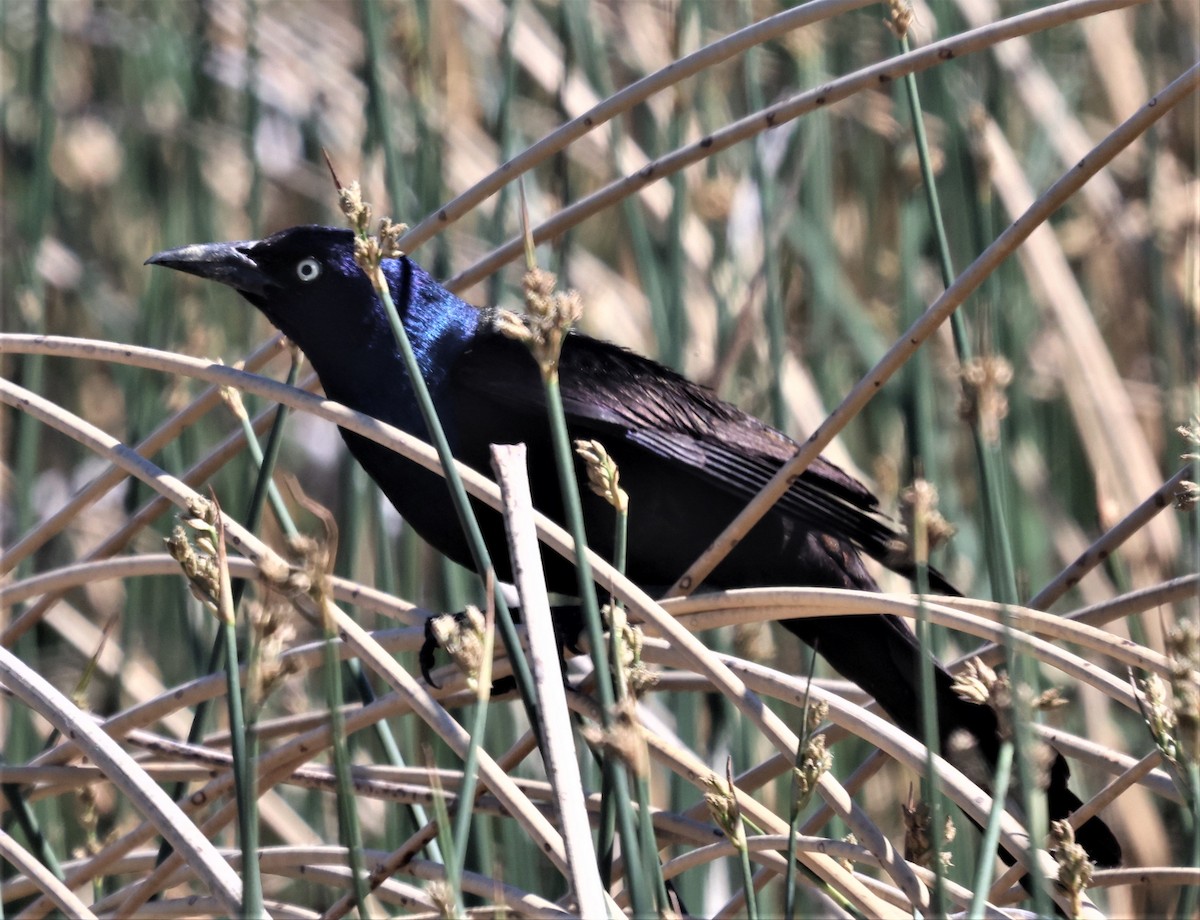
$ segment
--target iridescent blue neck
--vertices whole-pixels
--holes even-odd
[[[431,391],[439,390],[454,362],[476,333],[480,312],[445,289],[410,258],[385,260],[383,266],[390,290],[423,376]]]
[[[402,355],[382,304],[362,274],[357,274],[361,287],[356,293],[364,307],[347,317],[344,311],[336,325],[312,336],[301,346],[317,371],[328,397],[424,438],[427,432]],[[407,259],[385,260],[383,265],[389,288],[423,378],[448,434],[453,428],[453,402],[449,394],[450,375],[458,357],[472,341],[481,313],[443,288],[417,264]]]

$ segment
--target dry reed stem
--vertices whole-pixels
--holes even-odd
[[[920,346],[980,284],[1098,170],[1190,94],[1200,82],[1200,65],[1196,65],[1169,85],[1093,149],[1092,153],[1061,177],[1002,233],[950,286],[907,331],[867,375],[849,392],[842,402],[799,448],[793,458],[782,468],[679,580],[668,594],[677,595],[694,589],[753,525],[780,499],[796,476],[806,469],[838,432],[849,423]]]
[[[818,876],[830,884],[858,908],[872,916],[899,916],[893,907],[881,901],[870,893],[839,864],[819,853],[797,853],[798,857]],[[695,755],[687,749],[665,745],[659,737],[647,734],[646,739],[652,756],[656,762],[660,762],[700,790],[707,789],[707,779],[713,772]],[[786,833],[786,825],[775,815],[735,787],[734,791],[745,816],[762,827],[772,828],[781,833]],[[598,718],[598,711],[592,701],[573,693],[568,695],[573,707],[594,719]],[[754,854],[755,860],[774,867],[781,875],[786,862],[777,854],[760,853]]]
[[[1034,228],[1016,254],[1030,282],[1030,288],[1059,334],[1067,360],[1060,376],[1097,486],[1098,502],[1113,502],[1119,508],[1135,508],[1146,494],[1154,493],[1162,480],[1157,461],[1147,443],[1129,395],[1084,294],[1050,226],[1042,224]],[[1163,516],[1148,519],[1122,547],[1130,561],[1136,583],[1143,584],[1159,579],[1178,552],[1180,536],[1173,517]],[[1014,221],[1033,207],[1035,199],[1013,151],[994,121],[985,119],[983,132],[993,184],[1007,212]]]
[[[4,830],[0,829],[0,855],[18,871],[23,874],[30,884],[29,894],[40,891],[50,898],[61,911],[68,916],[94,920],[95,916],[42,862],[24,849]]]
[[[873,602],[878,602],[879,600],[878,596],[874,596],[869,600]]]
[[[909,73],[919,72],[946,60],[972,53],[1013,37],[1048,29],[1102,12],[1138,4],[1146,0],[1069,0],[1010,18],[974,31],[962,33],[863,69],[741,119],[695,143],[652,161],[634,174],[628,175],[560,210],[557,214],[532,229],[535,243],[556,238],[570,228],[646,186],[762,132],[849,97],[869,87],[892,82]],[[518,256],[523,251],[524,237],[514,237],[447,281],[446,286],[453,291],[468,288]]]
[[[383,443],[434,470],[440,467],[431,447],[395,429],[333,403],[283,385],[221,365],[144,348],[49,336],[0,335],[0,352],[23,350],[105,359],[155,369],[168,369],[214,383],[238,387],[320,416]],[[609,586],[632,611],[667,633],[693,662],[693,666],[708,676],[752,720],[779,751],[795,751],[796,737],[779,718],[745,693],[745,688],[704,646],[663,611],[647,594],[618,574],[590,549],[589,555],[599,583]],[[11,401],[117,461],[161,492],[183,504],[186,487],[142,461],[102,432],[17,386],[0,380],[0,399]],[[826,784],[822,793],[836,801],[839,813],[863,833],[865,842],[898,872],[907,873],[893,858],[891,846],[845,794]],[[271,580],[286,581],[286,567],[255,538],[231,520],[226,524],[231,544],[242,550]],[[570,559],[575,549],[569,536],[539,514],[538,532],[549,547]],[[497,507],[497,487],[461,463],[458,469],[469,492]],[[455,743],[462,739],[444,722],[440,722]],[[380,658],[375,666],[386,666]]]
[[[37,395],[0,379],[0,398],[10,401],[41,420],[70,434],[96,452],[118,464],[185,509],[195,493],[174,477],[169,476],[126,447],[88,423]],[[465,732],[407,673],[397,667],[353,621],[335,608],[333,613],[342,635],[350,640],[362,658],[370,663],[394,688],[402,691],[426,721],[460,756],[465,753],[467,741]],[[561,869],[565,867],[557,832],[533,809],[529,808],[506,774],[481,750],[479,764],[484,780],[535,837]],[[233,520],[227,518],[225,525],[228,540],[249,558],[267,579],[281,586],[289,582],[288,567],[282,560]],[[154,886],[180,856],[178,850],[120,905],[123,913],[135,910],[154,893]],[[214,831],[211,818],[204,826],[209,835]],[[304,606],[305,598],[299,597],[297,602]],[[209,884],[221,877],[214,874]]]
[[[594,102],[584,111],[512,159],[408,230],[398,241],[403,250],[410,251],[467,213],[508,184],[567,148],[575,141],[652,96],[731,57],[795,29],[868,5],[873,0],[819,0],[794,9],[783,11],[730,34],[642,78],[604,99]],[[526,24],[520,22],[513,44],[517,54],[524,54],[527,67],[539,62],[544,65],[557,66],[564,57],[540,46]],[[497,5],[486,9],[479,0],[459,0],[459,4],[477,14],[502,12]],[[563,73],[547,74],[541,83],[553,90],[562,84]],[[492,22],[496,32],[497,15],[476,15],[479,20]]]
[[[173,775],[172,770],[192,776],[206,763],[224,771],[228,759],[221,747],[227,742],[223,733],[213,733],[199,746],[176,745],[142,728],[159,719],[177,719],[184,708],[199,699],[217,697],[224,689],[203,680],[184,685],[177,699],[169,699],[173,691],[153,689],[159,699],[138,699],[138,704],[104,723],[129,745],[151,752],[157,757],[173,757],[186,766],[164,762],[148,761],[140,765],[147,776],[160,779]],[[1078,817],[1112,799],[1131,784],[1140,784],[1160,795],[1177,794],[1166,775],[1152,769],[1153,759],[1143,757],[1141,761],[1047,728],[1042,734],[1051,738],[1065,753],[1089,763],[1100,764],[1116,776],[1098,795],[1086,804]],[[129,564],[115,559],[111,565],[68,565],[36,577],[0,586],[0,604],[24,602],[41,595],[43,604],[50,603],[54,595],[71,586],[86,586],[104,578],[128,578],[156,574],[159,564],[152,556]],[[299,765],[325,748],[314,715],[307,715],[265,721],[262,726],[263,737],[284,738],[295,735],[289,742],[291,759],[285,757],[273,762],[278,769],[264,777],[270,784],[285,783],[313,789],[328,789],[329,772],[316,767]],[[1194,584],[1185,579],[1157,584],[1147,590],[1075,612],[1083,623],[1094,625],[1170,602],[1194,591]],[[336,887],[345,884],[345,874],[334,866],[341,856],[337,848],[283,852],[285,848],[263,848],[263,859],[279,859],[271,864],[281,877],[299,877],[298,866],[311,862],[310,870],[303,877]],[[1066,641],[1084,640],[1081,644],[1121,661],[1161,669],[1161,656],[1149,650],[1127,645],[1117,647],[1115,655],[1100,632],[1064,625],[1061,629],[1056,626],[1044,634]],[[18,768],[25,781],[42,783],[28,792],[31,799],[65,793],[69,786],[83,782],[97,782],[95,771],[71,767],[30,767]],[[365,797],[398,802],[405,796],[427,801],[432,792],[427,783],[405,788],[391,781],[401,776],[382,769],[363,773],[359,792]],[[1128,885],[1137,882],[1149,885],[1183,884],[1196,881],[1195,872],[1153,866],[1146,869],[1097,874],[1097,884]],[[410,605],[378,592],[371,592],[352,582],[347,582],[339,588],[338,598],[377,611],[395,610],[410,623],[425,614]],[[432,824],[416,832],[399,851],[386,855],[371,851],[371,858],[386,859],[392,865],[409,864],[417,877],[437,878],[439,869],[408,858],[433,836]],[[712,836],[699,825],[687,826],[685,817],[655,813],[655,825],[661,839],[688,839],[695,844]],[[383,718],[410,713],[411,709],[402,700],[390,697],[368,712],[347,709],[348,716],[357,716],[353,730],[358,731]],[[911,906],[911,898],[894,885],[861,876],[853,877],[866,894],[899,907]],[[758,786],[787,765],[786,754],[778,753],[763,763],[750,767],[738,780],[738,787],[744,791]],[[380,889],[396,896],[395,903],[422,910],[433,910],[432,901],[418,888],[391,880]],[[712,680],[699,669],[694,672],[677,672],[663,686],[694,692],[702,687],[728,691],[730,684]],[[746,683],[786,699],[795,695],[786,682],[788,675],[763,669]],[[1107,20],[1085,20],[1084,28],[1093,51],[1098,51],[1115,32],[1128,49],[1128,37]],[[1111,98],[1112,112],[1129,112],[1130,88],[1114,84],[1109,78],[1120,69],[1107,67],[1102,61],[1097,68]],[[377,636],[390,651],[415,648],[419,641],[418,633],[411,631],[389,631],[387,636]],[[518,783],[534,809],[548,815],[548,789],[529,783]],[[661,215],[670,197],[663,185],[639,189],[653,212]],[[539,909],[547,910],[546,915],[560,915],[554,905],[538,904],[536,895],[529,895],[529,901],[505,900],[511,910],[536,914]],[[1079,200],[1092,209],[1102,208],[1109,199],[1106,193],[1097,193],[1101,182],[1093,182],[1081,189]],[[527,734],[497,763],[509,770],[533,745]],[[151,854],[146,853],[141,864],[119,859],[113,864],[113,874],[138,872],[149,873]],[[447,706],[457,705],[468,696],[459,690],[461,681],[448,681],[444,691],[435,695]],[[50,531],[34,528],[11,550],[20,547],[22,556],[35,544],[40,545],[50,536]],[[843,785],[852,791],[883,757],[870,757]],[[577,109],[577,100],[585,99],[590,90],[573,77],[573,91],[566,99],[568,113]],[[202,790],[202,798],[213,803],[228,787],[226,772],[224,779],[216,780]],[[1050,95],[1029,96],[1031,113],[1051,111],[1056,103]],[[769,871],[779,872],[782,862],[778,858],[759,861],[764,867],[755,878],[756,887],[767,880]],[[709,258],[708,253],[698,253],[688,228],[692,225],[685,222],[686,251],[695,268],[698,259]],[[645,156],[635,144],[627,141],[619,153],[623,163],[637,163],[636,158]],[[969,614],[984,620],[995,620],[995,609],[962,602]],[[221,911],[221,906],[211,899],[198,898],[187,903],[192,910]],[[1131,490],[1122,507],[1129,507],[1155,485],[1151,481]],[[503,808],[500,801],[485,795],[478,803],[481,812],[495,814]],[[47,760],[74,758],[78,752],[64,744],[46,756]],[[311,665],[313,647],[296,648],[294,658],[303,668]],[[159,880],[163,887],[181,883],[191,876],[181,869]],[[50,624],[61,630],[72,632],[77,621],[61,615]],[[80,632],[71,635],[77,648],[85,648],[96,639],[94,634],[85,635]],[[562,534],[556,535],[541,522],[541,532],[551,534],[561,552],[570,552],[569,541],[564,544]],[[479,880],[478,895],[491,900],[495,881]],[[196,467],[196,478],[180,477],[189,482],[201,482],[215,466]],[[964,626],[974,622],[970,616],[959,617],[948,613],[946,622]],[[536,63],[521,45],[514,51],[521,57],[523,66],[532,67]],[[778,838],[754,838],[755,848],[771,849]],[[73,513],[64,507],[51,526],[60,529],[58,520],[69,523]],[[486,0],[463,0],[462,7],[477,10],[487,6]],[[227,458],[237,449],[238,440],[236,435],[220,453]],[[91,488],[101,490],[121,476],[110,471],[104,478],[104,486],[94,484]],[[1093,559],[1106,551],[1107,544],[1102,541],[1088,550]],[[183,902],[169,899],[159,902],[165,909],[183,909]],[[744,609],[735,615],[746,620],[758,617],[763,612]],[[104,872],[98,859],[85,870],[97,877]],[[221,827],[228,817],[214,816],[205,826],[211,828]],[[744,679],[751,674],[751,666],[744,662],[735,664]],[[1032,653],[1054,661],[1055,655],[1045,655],[1045,647],[1033,645]],[[742,902],[736,897],[720,909],[726,912],[737,909]],[[1141,522],[1131,515],[1126,524],[1126,531],[1137,530]],[[591,796],[586,805],[588,813],[594,816],[597,808],[596,796]],[[243,560],[238,567],[251,577],[256,569]],[[1125,233],[1132,226],[1126,221],[1112,226],[1119,233]],[[455,788],[455,777],[452,771],[445,775],[446,788]],[[132,687],[137,697],[143,697],[152,686]],[[1006,46],[996,46],[995,53],[1003,62],[1007,51]],[[962,904],[962,891],[954,887],[951,895]],[[1059,140],[1056,124],[1049,129],[1051,140]],[[154,502],[156,515],[167,503],[161,499]],[[135,527],[151,519],[144,513],[137,518]],[[6,555],[2,565],[16,564],[17,558]],[[300,747],[308,747],[308,757],[297,756]],[[77,872],[81,863],[69,863],[70,871]],[[919,873],[914,878],[926,884],[928,877]],[[340,653],[346,658],[354,652],[345,647]],[[1044,598],[1040,595],[1030,606],[1037,606]],[[1030,620],[1028,625],[1037,626],[1044,621]],[[863,863],[870,864],[873,857],[863,856]],[[537,160],[532,148],[525,155]],[[36,778],[37,770],[44,770],[49,771]],[[126,534],[134,533],[134,528],[124,528]],[[142,885],[143,892],[156,886]],[[488,179],[503,175],[502,169]],[[343,417],[334,412],[332,418],[337,420]],[[262,768],[267,769],[268,761],[263,759]],[[1017,891],[1009,890],[1007,894],[1017,896]],[[1111,534],[1104,539],[1113,540],[1115,536]],[[281,909],[289,906],[276,902]]]
[[[186,854],[189,864],[227,911],[236,914],[240,909],[242,897],[241,880],[215,852],[211,843],[187,818],[167,794],[141,772],[129,754],[82,712],[45,680],[6,649],[0,648],[0,675],[9,689],[31,708],[49,720],[63,734],[73,738],[90,759],[104,770],[107,777],[151,824],[154,832],[170,842],[177,852]],[[50,898],[42,897],[48,907]]]
[[[504,503],[504,519],[514,578],[519,594],[537,700],[536,708],[543,739],[542,757],[555,794],[556,820],[562,831],[572,891],[578,905],[598,910],[609,901],[601,882],[595,848],[588,823],[575,739],[571,726],[550,605],[533,517],[534,511],[526,464],[525,445],[492,445],[492,463]]]
[[[78,491],[59,509],[43,520],[0,555],[0,575],[9,572],[73,522],[87,509],[123,480],[125,474],[114,465],[104,470]],[[176,439],[184,429],[221,404],[219,388],[210,387],[191,401],[187,406],[168,417],[133,449],[148,458]],[[264,366],[282,350],[282,338],[277,335],[261,345],[244,360],[245,370],[253,372]]]

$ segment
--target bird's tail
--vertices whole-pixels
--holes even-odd
[[[811,645],[842,675],[872,695],[892,720],[912,736],[922,737],[920,700],[915,688],[920,687],[920,648],[912,631],[895,616],[834,617],[784,621],[783,625]],[[986,776],[979,776],[979,768],[965,770],[977,781],[989,782],[1000,746],[998,719],[991,707],[962,699],[954,689],[952,676],[935,661],[934,684],[942,753],[961,768],[972,763],[985,765]],[[1044,778],[1050,820],[1064,820],[1082,804],[1080,800],[1068,787],[1069,769],[1064,758],[1055,752]],[[1076,840],[1100,866],[1115,866],[1121,862],[1121,845],[1100,817],[1093,817],[1076,830]]]

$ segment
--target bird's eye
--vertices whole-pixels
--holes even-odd
[[[296,272],[299,279],[303,282],[309,282],[314,280],[321,274],[321,265],[315,258],[309,257],[299,262],[296,267]]]

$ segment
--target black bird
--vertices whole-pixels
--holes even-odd
[[[599,440],[615,459],[630,501],[627,572],[632,581],[652,590],[670,585],[797,449],[791,439],[652,360],[581,334],[568,335],[558,371],[570,436]],[[157,254],[147,261],[231,285],[307,355],[329,398],[427,439],[427,432],[382,306],[354,257],[350,230],[305,226],[285,230],[263,240],[191,245]],[[411,259],[404,257],[382,263],[391,291],[456,458],[481,471],[489,470],[489,444],[525,442],[535,505],[554,520],[563,520],[539,370],[526,346],[499,332],[495,311],[475,309],[446,290]],[[877,513],[877,500],[863,484],[820,457],[708,578],[719,588],[801,585],[878,591],[859,553],[896,566],[888,552],[896,533]],[[894,616],[786,620],[783,626],[817,649],[836,670],[874,696],[892,719],[909,733],[919,734],[918,647],[912,632]],[[352,432],[341,430],[349,449],[410,525],[444,555],[469,568],[473,562],[443,482],[437,475]],[[998,752],[997,721],[992,709],[962,700],[951,690],[951,677],[939,664],[934,673],[942,744],[958,729],[970,732],[990,767]],[[612,509],[600,498],[585,491],[583,505],[589,546],[612,555]],[[1093,817],[1077,831],[1077,839],[1100,865],[1118,865],[1121,847],[1102,820]],[[497,513],[476,502],[475,511],[499,577],[509,578],[503,522]],[[1057,755],[1046,788],[1051,819],[1063,819],[1081,803],[1067,787],[1067,763]],[[546,554],[546,576],[551,591],[578,593],[574,567],[556,555]],[[955,593],[935,572],[935,588]]]

